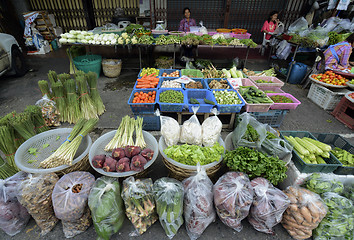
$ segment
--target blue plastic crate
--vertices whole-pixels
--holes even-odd
[[[136,81],[134,86],[133,89],[136,90],[147,89],[151,90],[152,89],[156,89],[160,88],[161,83],[161,79],[158,84],[155,88],[136,88],[136,86],[138,82]]]
[[[161,77],[160,80],[158,89],[159,88],[165,89],[167,88],[162,88],[162,83],[165,81],[169,81],[177,79],[178,78],[168,77]],[[184,88],[184,84],[181,83],[181,88],[172,88],[175,89],[182,89]]]
[[[155,87],[155,89],[147,89],[133,90],[128,101],[128,106],[129,104],[131,108],[133,113],[136,114],[150,113],[154,113],[156,104],[156,99],[154,103],[133,103],[134,95],[137,92],[141,92],[147,93],[151,91],[156,91],[156,98],[157,98],[158,91]]]
[[[184,84],[184,89],[186,90],[190,89],[197,90],[201,90],[205,89],[203,90],[207,90],[209,89],[208,86],[204,80],[205,79],[199,78],[190,78],[193,80],[197,82],[201,82],[203,87],[203,89],[198,89],[188,88],[185,86],[188,84]]]
[[[220,113],[237,113],[241,111],[241,109],[245,104],[244,100],[243,99],[238,92],[232,89],[227,89],[227,91],[231,91],[236,92],[238,97],[241,101],[243,103],[239,104],[218,104],[216,100],[216,105]],[[226,91],[224,90],[221,89],[217,90],[211,90],[211,92],[216,91]],[[213,95],[214,97],[214,94]]]
[[[208,89],[213,90],[219,90],[217,89],[212,89],[209,87],[209,83],[213,80],[221,81],[222,80],[226,80],[227,84],[229,87],[229,89],[233,89],[232,85],[227,80],[226,78],[208,78],[204,79],[205,83],[208,88]]]
[[[195,106],[199,106],[198,112],[203,113],[210,113],[210,111],[215,105],[206,104],[204,101],[204,97],[205,98],[208,100],[213,101],[216,105],[216,101],[213,94],[210,90],[187,89],[186,92],[187,99],[188,103],[189,112],[193,112],[192,107]],[[197,100],[200,104],[191,104],[190,101],[191,98],[193,98]]]
[[[162,74],[164,73],[171,74],[173,72],[178,71],[179,73],[179,77],[183,76],[181,75],[181,71],[176,69],[159,69],[159,77],[163,77]]]
[[[342,165],[334,156],[331,152],[330,154],[330,158],[323,158],[324,160],[327,164],[309,164],[303,161],[303,159],[298,155],[296,151],[292,150],[292,160],[297,168],[301,173],[311,173],[315,172],[330,173],[334,171],[339,167]],[[290,136],[302,138],[305,137],[311,138],[317,140],[310,132],[304,131],[280,131],[280,136],[287,141],[284,137],[285,136]]]
[[[157,98],[157,102],[159,106],[161,112],[182,112],[183,109],[186,104],[186,95],[184,90],[182,89],[174,89],[164,88],[158,90]],[[160,102],[160,94],[169,90],[179,91],[183,93],[184,98],[183,103],[168,103]]]
[[[142,73],[143,69],[140,70],[139,72],[137,78],[141,78],[142,76],[139,75]],[[159,72],[158,75],[156,77],[159,77],[160,74],[160,71]],[[159,70],[160,70],[160,69]]]
[[[148,131],[159,131],[161,127],[160,118],[159,116],[155,116],[154,114],[134,114],[135,120],[138,116],[143,118],[143,130]]]
[[[280,127],[283,121],[288,110],[270,110],[267,112],[250,112],[259,122],[270,125],[272,127]]]

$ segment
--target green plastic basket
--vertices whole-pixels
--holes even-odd
[[[74,58],[73,61],[75,65],[78,70],[82,70],[83,72],[88,73],[89,71],[94,72],[96,73],[98,77],[100,76],[102,59],[102,56],[98,55],[83,55]]]
[[[311,164],[305,163],[301,157],[293,150],[292,154],[293,154],[292,160],[297,168],[301,173],[311,173],[315,172],[330,173],[337,169],[338,167],[342,165],[334,156],[331,152],[330,154],[330,158],[324,158],[324,161],[328,164]],[[285,136],[290,136],[302,138],[305,137],[311,138],[317,140],[310,132],[304,131],[280,131],[280,133],[281,137],[287,141],[284,137]]]

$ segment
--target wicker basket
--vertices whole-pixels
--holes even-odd
[[[190,177],[191,176],[197,172],[197,166],[193,166],[182,164],[173,160],[173,159],[168,158],[164,152],[162,151],[167,147],[165,143],[164,138],[161,136],[159,140],[159,150],[162,156],[164,164],[168,168],[169,172],[169,176],[181,181],[186,178]],[[206,172],[209,177],[213,178],[215,174],[219,171],[222,166],[223,162],[221,157],[219,161],[202,166],[206,168]],[[225,145],[224,142],[220,136],[219,142],[225,149]]]
[[[122,61],[119,59],[104,59],[102,62],[102,64],[103,72],[106,77],[113,78],[117,77],[120,75],[122,66]],[[112,62],[112,61],[116,63],[114,64],[108,64],[108,62]]]

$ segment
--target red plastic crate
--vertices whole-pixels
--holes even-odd
[[[333,116],[337,119],[343,123],[351,129],[354,129],[354,104],[345,97],[343,97],[336,107],[332,113]]]

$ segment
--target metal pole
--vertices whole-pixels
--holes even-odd
[[[142,63],[141,50],[141,46],[140,44],[138,48],[139,50],[139,64],[141,70],[142,68]]]
[[[247,62],[248,58],[249,52],[250,47],[248,46],[247,48],[245,61],[244,66],[245,69],[246,67]]]

